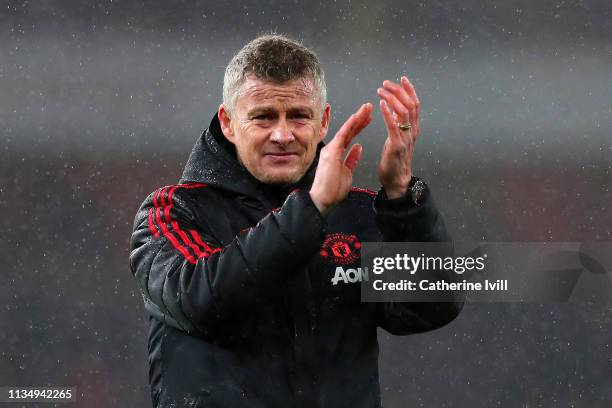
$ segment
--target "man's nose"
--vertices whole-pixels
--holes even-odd
[[[277,124],[272,131],[271,137],[271,141],[278,144],[282,145],[286,145],[290,143],[295,140],[295,138],[292,131],[288,125],[286,120],[280,119]]]

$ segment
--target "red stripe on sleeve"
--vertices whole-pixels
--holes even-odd
[[[172,186],[167,186],[163,188],[165,189],[160,193],[159,201],[160,199],[160,206],[162,206],[162,207],[167,205],[166,197],[168,192],[171,187]]]
[[[190,248],[198,259],[203,257],[207,257],[216,252],[222,251],[222,248],[212,248],[203,241],[195,229],[189,231],[196,243],[193,242],[186,233],[180,227],[177,221],[171,218],[171,210],[174,205],[173,198],[174,192],[179,188],[195,188],[208,186],[203,183],[188,183],[179,185],[167,186],[157,190],[154,196],[153,201],[155,209],[150,209],[149,214],[149,227],[154,236],[159,236],[160,234],[156,227],[156,222],[163,234],[171,243],[190,263],[195,264],[197,260],[189,250]],[[175,235],[176,234],[180,238],[180,242]]]
[[[153,219],[153,208],[150,208],[148,214],[148,221],[149,229],[154,238],[158,238],[160,234],[155,225]]]
[[[201,238],[197,231],[192,229],[190,233],[196,242],[200,245],[204,247],[208,257],[214,253],[223,251],[222,250],[222,248],[214,248],[205,243]]]
[[[153,203],[155,208],[157,208],[159,205],[158,198],[160,193],[163,188],[160,188],[156,190],[153,197]]]
[[[191,263],[195,265],[196,261],[186,248],[182,246],[174,236],[168,229],[164,222],[162,222],[161,217],[161,208],[158,207],[156,210],[156,218],[157,222],[161,229],[164,235],[172,244],[177,250],[183,254],[183,256]]]
[[[164,209],[164,215],[167,223],[170,223],[172,226],[174,231],[181,237],[182,241],[190,247],[195,253],[198,258],[200,258],[206,255],[200,248],[191,241],[185,232],[181,230],[179,225],[177,221],[171,219],[170,214],[171,209],[174,205],[172,197],[174,193],[178,187],[184,187],[181,185],[173,186],[169,191],[167,201],[168,205]]]
[[[201,183],[187,183],[183,184],[180,184],[179,187],[184,188],[189,188],[187,189],[202,187],[207,187],[207,184]]]
[[[361,192],[366,193],[372,196],[376,196],[377,193],[374,191],[357,187],[353,187],[349,190],[355,192]]]

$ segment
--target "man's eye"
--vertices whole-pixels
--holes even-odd
[[[258,115],[252,118],[255,120],[273,120],[272,115]]]

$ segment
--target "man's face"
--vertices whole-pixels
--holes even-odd
[[[329,104],[322,110],[319,97],[310,79],[291,80],[281,84],[266,81],[253,77],[248,77],[239,89],[233,113],[229,114],[224,105],[220,106],[218,114],[222,130],[226,138],[235,145],[239,160],[254,177],[265,183],[286,185],[295,183],[301,179],[313,162],[318,144],[325,136],[328,129],[330,110]]]

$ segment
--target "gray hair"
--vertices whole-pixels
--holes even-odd
[[[317,91],[323,110],[326,103],[326,87],[323,69],[317,55],[297,41],[283,35],[273,34],[266,34],[257,37],[244,46],[230,61],[225,70],[223,86],[223,103],[230,113],[234,110],[239,88],[244,82],[247,75],[253,75],[257,78],[281,84],[287,81],[305,78],[312,79],[316,93]]]

